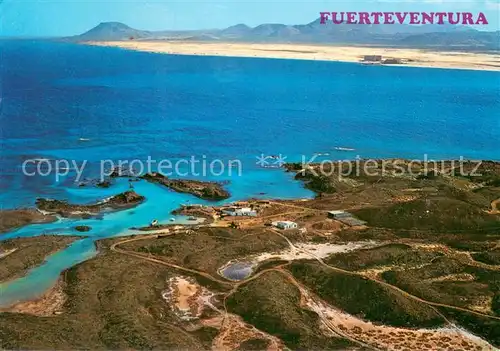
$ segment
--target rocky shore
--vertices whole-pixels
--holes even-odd
[[[230,193],[223,188],[222,184],[215,182],[199,181],[195,180],[171,179],[159,173],[148,173],[141,177],[143,179],[151,182],[160,184],[180,193],[188,193],[205,200],[214,201],[224,200],[230,197]]]

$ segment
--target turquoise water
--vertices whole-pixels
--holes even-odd
[[[200,205],[209,203],[192,196],[177,193],[151,183],[142,181],[134,183],[134,190],[147,198],[146,202],[135,208],[122,211],[104,214],[102,219],[86,219],[82,220],[70,219],[61,219],[57,222],[49,224],[34,224],[3,235],[1,240],[19,237],[30,237],[45,234],[90,236],[87,238],[77,241],[67,249],[49,257],[46,263],[30,271],[26,277],[10,282],[0,284],[0,306],[7,306],[19,301],[28,300],[40,295],[55,283],[62,271],[97,254],[94,243],[95,240],[134,233],[130,228],[150,225],[152,219],[158,219],[160,224],[173,224],[192,223],[184,216],[174,216],[170,213],[181,204],[195,203]],[[310,193],[291,180],[290,176],[280,171],[272,170],[267,174],[275,174],[271,181],[289,185],[287,191],[272,191],[276,188],[273,183],[267,183],[264,176],[258,183],[262,182],[261,187],[255,188],[255,184],[243,182],[237,187],[233,187],[240,196],[233,196],[229,201],[247,199],[243,194],[247,191],[251,193],[257,191],[261,192],[267,189],[269,197],[279,197],[310,196]],[[128,182],[121,178],[113,188],[117,192],[128,190]],[[79,233],[73,229],[78,225],[86,225],[92,227],[91,232]],[[96,189],[88,189],[83,191],[94,194]],[[169,220],[175,218],[174,223]]]
[[[300,161],[302,154],[308,159],[315,153],[328,153],[331,159],[382,157],[422,158],[425,153],[434,159],[459,158],[499,160],[500,121],[498,117],[500,76],[498,72],[369,66],[330,62],[163,55],[62,43],[24,40],[0,42],[2,75],[0,178],[0,204],[2,208],[33,207],[37,196],[64,199],[76,203],[90,203],[127,190],[128,180],[120,179],[108,189],[80,187],[74,181],[75,171],[57,182],[54,177],[24,176],[21,172],[22,161],[34,158],[65,159],[88,162],[83,177],[91,179],[99,177],[100,160],[167,159],[174,161],[193,155],[200,159],[242,160],[242,175],[194,176],[189,178],[229,181],[230,201],[252,197],[275,198],[305,198],[313,195],[280,169],[262,169],[256,165],[256,155],[285,155],[289,161]],[[144,182],[136,182],[133,187],[148,200],[136,208],[103,215],[101,219],[78,220],[61,220],[55,223],[29,226],[3,235],[1,239],[49,234],[66,235],[83,235],[72,228],[77,225],[90,225],[92,230],[84,234],[90,238],[78,241],[68,249],[47,259],[47,263],[31,271],[25,278],[0,285],[0,306],[39,295],[56,280],[61,271],[94,255],[93,240],[130,233],[129,228],[146,225],[154,219],[170,223],[171,211],[183,203],[205,203],[199,199]],[[354,152],[341,152],[334,149],[339,146],[355,148]]]
[[[83,239],[75,242],[66,249],[49,256],[44,264],[29,271],[27,275],[9,283],[0,284],[0,298],[1,306],[7,306],[20,301],[36,297],[52,286],[56,281],[62,271],[95,256],[96,250],[94,243],[92,239]]]

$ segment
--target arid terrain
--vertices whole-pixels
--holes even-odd
[[[304,171],[294,163],[286,166],[305,186],[317,193],[316,198],[308,200],[250,200],[232,204],[231,208],[252,208],[258,216],[228,216],[227,206],[191,206],[179,209],[180,213],[211,218],[205,225],[169,226],[135,235],[98,241],[99,255],[66,271],[56,286],[38,300],[19,304],[0,314],[0,347],[7,349],[171,349],[255,350],[312,349],[357,350],[491,350],[500,347],[500,217],[497,206],[500,195],[500,163],[484,162],[473,176],[471,163],[459,170],[448,161],[439,169],[429,169],[427,163],[411,164],[414,175],[401,175],[379,161],[371,175],[357,174],[340,176],[339,171],[317,176],[317,164]],[[294,221],[298,228],[279,229],[279,221]],[[9,250],[21,247],[23,238],[9,242]],[[0,255],[0,262],[10,257]]]
[[[158,41],[121,41],[87,42],[83,44],[116,47],[132,50],[169,54],[219,56],[294,59],[351,62],[359,62],[366,55],[381,55],[385,58],[405,60],[406,66],[441,68],[466,69],[498,71],[500,67],[500,55],[496,54],[436,51],[429,50],[396,48],[370,47],[338,46],[305,44],[245,43],[216,43],[202,42]]]

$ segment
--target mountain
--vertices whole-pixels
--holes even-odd
[[[256,42],[297,43],[348,44],[371,45],[385,45],[423,48],[428,47],[453,48],[462,48],[482,50],[500,50],[499,32],[486,32],[478,31],[469,27],[449,25],[429,25],[385,24],[375,25],[347,24],[320,23],[320,18],[307,24],[295,25],[288,25],[277,23],[270,23],[262,24],[252,28],[244,24],[238,24],[221,30],[217,29],[185,31],[145,31],[134,29],[124,24],[117,22],[110,22],[102,23],[85,33],[69,39],[81,41],[103,40],[139,40],[143,39],[168,40],[213,41]]]
[[[240,37],[246,35],[251,31],[251,27],[248,26],[244,24],[238,24],[227,28],[223,30],[218,33],[223,37]]]
[[[222,39],[230,39],[239,41],[276,42],[328,43],[363,44],[383,44],[398,45],[398,41],[412,35],[431,33],[451,33],[471,31],[478,32],[465,26],[443,25],[423,25],[423,26],[400,24],[388,25],[389,24],[373,25],[349,24],[345,23],[336,25],[330,22],[321,25],[320,18],[305,25],[288,25],[276,23],[261,24],[253,29],[245,25],[237,25],[226,29],[219,32],[218,36]]]
[[[431,47],[429,46],[442,47],[456,47],[481,49],[482,48],[487,49],[500,50],[500,31],[492,32],[483,32],[471,30],[466,31],[449,33],[450,32],[432,33],[413,35],[406,37],[399,42],[402,44],[412,46],[424,46]]]
[[[145,31],[134,29],[122,23],[118,22],[103,22],[98,25],[90,30],[80,35],[72,38],[83,41],[116,40],[125,40],[152,37],[152,32]]]

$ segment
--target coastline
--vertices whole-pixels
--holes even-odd
[[[226,225],[202,228],[197,233],[188,229],[158,235],[153,231],[141,235],[135,234],[120,238],[101,238],[93,244],[102,249],[98,258],[75,269],[66,268],[58,276],[53,285],[33,298],[20,301],[0,308],[0,312],[15,314],[20,318],[53,317],[55,326],[66,321],[56,317],[72,314],[83,320],[98,321],[119,308],[130,309],[130,316],[135,316],[144,308],[142,302],[128,307],[138,294],[156,300],[159,293],[144,293],[152,287],[164,292],[165,286],[152,284],[167,266],[183,272],[176,277],[202,277],[218,284],[233,285],[234,289],[273,271],[279,271],[300,284],[306,297],[316,293],[319,299],[310,306],[318,306],[325,316],[340,316],[335,323],[339,330],[347,331],[349,327],[354,336],[359,336],[359,330],[365,330],[367,335],[379,329],[381,340],[368,337],[366,341],[376,345],[390,345],[397,341],[382,337],[386,333],[407,333],[407,342],[418,343],[424,335],[437,334],[434,341],[429,338],[428,342],[448,342],[486,345],[483,349],[495,349],[491,345],[497,341],[486,332],[479,333],[464,321],[456,324],[465,331],[456,335],[457,329],[446,330],[447,325],[436,323],[436,317],[416,318],[412,310],[398,310],[397,314],[387,318],[378,314],[360,317],[350,302],[344,302],[334,310],[315,286],[320,286],[323,277],[346,279],[347,283],[369,293],[381,294],[381,301],[394,301],[394,292],[408,304],[425,304],[418,313],[432,310],[433,306],[439,306],[498,320],[494,309],[480,304],[456,305],[444,299],[437,301],[423,297],[409,288],[402,288],[399,281],[384,282],[380,287],[380,270],[397,273],[402,261],[413,255],[414,261],[408,259],[408,273],[418,274],[423,264],[432,265],[435,259],[444,256],[462,268],[453,277],[466,274],[469,266],[474,266],[482,274],[500,266],[481,265],[471,257],[464,261],[455,260],[462,250],[438,238],[422,223],[428,215],[433,223],[444,215],[455,218],[456,210],[448,211],[440,199],[444,196],[450,201],[458,197],[463,203],[476,208],[477,197],[467,202],[468,197],[446,190],[429,198],[429,192],[426,188],[438,185],[430,178],[415,188],[414,179],[392,176],[393,183],[379,182],[379,175],[375,175],[376,182],[366,181],[360,191],[379,198],[372,184],[381,184],[380,192],[389,202],[371,200],[365,204],[356,184],[350,184],[354,197],[350,201],[340,189],[340,197],[334,192],[327,192],[303,205],[300,200],[252,200],[263,204],[258,207],[260,222],[241,230],[232,230]],[[376,209],[375,217],[385,216],[391,221],[390,213],[394,213],[411,225],[414,217],[419,217],[416,235],[401,234],[414,228],[391,225],[378,233],[376,223],[371,227],[375,232],[364,232],[355,224],[348,227],[331,226],[333,220],[339,225],[343,219],[330,216],[332,210],[351,211],[349,203],[362,204],[367,209]],[[296,222],[304,232],[267,229],[266,223],[276,216]],[[101,313],[99,309],[87,312],[85,306],[94,301],[96,294],[102,304],[109,303],[111,308]],[[234,271],[251,270],[245,276],[233,277],[225,271],[236,263],[247,263],[241,269],[235,266]],[[114,293],[117,286],[122,286],[124,274],[136,277],[126,281],[127,288]],[[495,168],[495,174],[500,174],[500,163],[485,165],[485,169]],[[411,321],[401,325],[394,321],[397,315]],[[497,244],[494,237],[486,243],[489,247],[476,250],[484,251]],[[401,197],[409,192],[413,195],[415,189],[421,192],[419,197]],[[233,290],[221,290],[225,300],[230,298]],[[439,271],[440,276],[449,277],[447,266]],[[76,322],[74,328],[84,328],[91,324]],[[233,220],[253,221],[253,218],[241,216]],[[119,245],[138,241],[142,243],[119,248]],[[53,334],[49,330],[47,339],[54,343]],[[285,171],[297,171],[292,163]],[[250,205],[239,200],[237,206],[244,207]],[[485,280],[485,289],[490,289],[490,280]],[[447,222],[451,229],[456,228],[455,222]],[[322,260],[331,257],[337,257],[325,264]],[[335,272],[325,273],[324,267],[329,267]],[[427,200],[439,203],[431,208]],[[461,278],[461,284],[475,284]],[[391,289],[387,299],[383,289]],[[111,290],[114,295],[101,300]],[[118,254],[132,257],[129,262]],[[77,308],[72,300],[78,295]],[[422,164],[418,172],[428,170]],[[306,273],[314,280],[304,280]],[[294,178],[306,182],[311,178]],[[110,283],[109,277],[115,275],[115,281]],[[20,325],[9,321],[9,327]],[[447,231],[443,229],[439,232],[446,236]],[[479,217],[483,212],[472,212]],[[396,192],[387,192],[387,186]],[[137,268],[130,270],[131,262]],[[172,239],[172,233],[180,236]],[[284,267],[294,261],[288,269]],[[191,259],[191,266],[185,265]],[[381,176],[388,175],[382,170]]]
[[[392,64],[383,66],[399,66],[429,68],[476,70],[489,71],[500,71],[500,53],[478,53],[438,51],[419,49],[343,46],[332,46],[312,44],[282,44],[260,43],[227,43],[168,41],[91,41],[79,43],[85,45],[115,47],[130,50],[154,53],[181,55],[237,57],[258,58],[292,59],[359,63],[364,55],[381,55],[385,58],[394,58],[412,61],[405,64]]]
[[[31,315],[43,317],[48,317],[61,314],[62,312],[63,306],[67,299],[67,296],[64,290],[66,284],[64,278],[66,272],[62,272],[54,285],[40,295],[32,299],[18,302],[10,306],[4,307],[0,307],[0,312],[6,312]]]
[[[10,239],[10,244],[0,243],[0,252],[7,246],[13,248],[8,250],[6,255],[1,256],[3,268],[0,271],[0,286],[9,284],[14,281],[27,276],[30,271],[37,267],[41,266],[47,262],[47,258],[64,250],[77,241],[85,238],[83,237],[64,235],[44,235],[25,238],[22,237]]]

